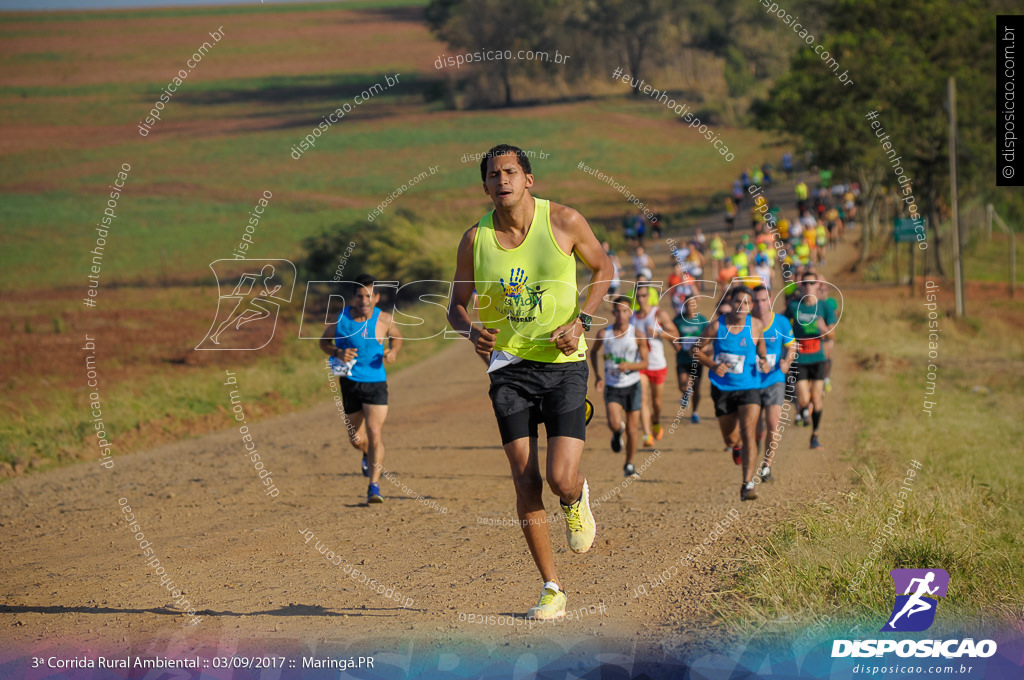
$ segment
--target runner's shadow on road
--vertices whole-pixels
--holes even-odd
[[[255,616],[259,615],[276,616],[320,616],[329,617],[352,616],[390,616],[389,612],[406,611],[423,611],[415,609],[399,607],[379,608],[367,608],[359,607],[334,610],[318,605],[305,605],[291,604],[287,606],[269,610],[240,612],[205,610],[196,611],[196,615],[209,616]],[[0,614],[11,613],[65,614],[69,613],[92,614],[137,614],[148,613],[161,615],[178,616],[187,615],[182,611],[161,607],[143,609],[121,608],[97,606],[68,606],[52,605],[48,606],[0,605]]]

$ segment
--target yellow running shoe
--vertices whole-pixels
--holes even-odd
[[[561,503],[561,507],[566,523],[566,535],[570,549],[577,553],[584,553],[590,549],[596,534],[596,524],[589,505],[589,484],[584,480],[582,495],[574,504],[568,506]]]
[[[655,440],[660,441],[663,437],[663,430],[660,424],[654,424],[652,427]]]
[[[644,435],[643,440],[642,446],[645,448],[652,447],[654,443],[654,438],[650,435]]]
[[[545,583],[539,602],[527,612],[527,618],[539,620],[552,620],[564,617],[567,600],[566,595],[560,590],[556,591],[548,587],[549,583]]]

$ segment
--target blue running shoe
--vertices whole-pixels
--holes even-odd
[[[379,485],[375,483],[371,483],[368,488],[367,497],[367,504],[383,503],[384,501],[379,489]]]

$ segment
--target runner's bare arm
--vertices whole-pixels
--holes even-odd
[[[578,211],[563,205],[551,203],[551,218],[552,228],[560,248],[565,252],[574,252],[592,272],[591,280],[586,289],[586,298],[580,306],[581,312],[593,316],[607,293],[613,274],[613,268],[610,260],[585,219]],[[557,328],[551,333],[551,338],[562,353],[568,355],[578,350],[580,337],[582,333],[582,322],[576,318]]]
[[[834,329],[834,325],[829,324],[824,317],[819,315],[814,319],[815,326],[819,333],[816,337],[823,340],[832,338],[832,330]]]
[[[767,360],[766,342],[764,337],[765,329],[763,322],[756,318],[752,318],[751,327],[752,336],[755,340],[757,358],[761,372],[766,373],[770,371],[770,367]]]
[[[779,363],[780,370],[784,373],[788,373],[790,366],[795,359],[797,354],[797,344],[795,341],[791,341],[790,343],[784,346],[786,353],[784,358]]]
[[[726,365],[716,363],[713,357],[714,347],[714,338],[718,335],[719,321],[717,318],[709,323],[701,337],[700,348],[695,355],[699,362],[706,367],[714,371],[720,376],[724,375],[726,371]]]
[[[661,333],[670,338],[673,343],[679,340],[681,337],[678,333],[670,316],[663,310],[659,310],[657,316],[657,320],[661,330]]]
[[[327,326],[319,342],[319,349],[329,356],[336,356],[337,347],[334,345],[335,327],[333,324]]]
[[[336,330],[335,325],[331,324],[325,330],[319,342],[319,346],[322,351],[329,356],[338,358],[345,362],[349,361],[357,356],[357,348],[348,348],[344,350],[339,350],[334,343],[335,333]]]
[[[394,321],[392,314],[381,312],[379,321],[383,323],[386,328],[386,336],[390,346],[383,352],[383,360],[388,363],[392,363],[396,360],[403,343],[403,336]]]
[[[648,339],[640,333],[636,332],[636,340],[640,356],[640,361],[631,363],[620,364],[620,369],[624,369],[630,371],[639,371],[648,369],[648,357],[649,353],[648,346]]]
[[[603,342],[603,337],[599,334],[594,340],[593,346],[591,348],[590,360],[593,367],[593,374],[595,378],[595,388],[600,390],[602,386],[603,380],[600,373],[600,361],[602,356]]]
[[[477,228],[475,224],[464,235],[458,249],[456,270],[452,288],[452,294],[447,314],[447,319],[453,330],[461,334],[473,343],[476,351],[485,363],[489,363],[489,355],[493,349],[498,329],[479,329],[472,325],[468,310],[475,286],[475,275],[473,261],[473,245]]]

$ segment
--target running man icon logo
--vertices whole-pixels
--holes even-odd
[[[881,631],[919,632],[927,629],[933,624],[938,599],[946,596],[950,575],[943,569],[895,569],[890,571],[897,595],[890,619]]]
[[[275,331],[281,304],[291,302],[297,270],[290,260],[246,260],[224,259],[211,262],[210,267],[217,279],[218,289],[218,306],[215,318],[205,338],[196,346],[195,350],[257,350],[267,345],[273,337]],[[245,266],[245,271],[238,275],[238,265]],[[292,281],[286,284],[288,277]]]

